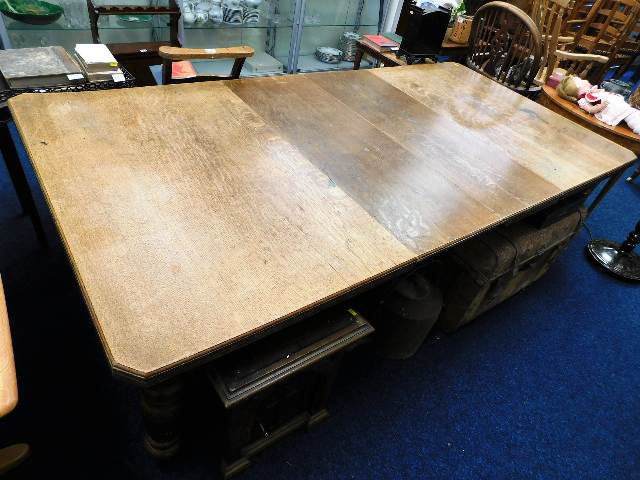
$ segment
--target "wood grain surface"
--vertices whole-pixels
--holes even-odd
[[[144,376],[193,357],[334,296],[412,259],[408,250],[221,83],[208,83],[204,89],[196,85],[120,90],[113,96],[94,91],[89,95],[23,95],[10,105],[70,256],[96,324],[114,367]]]
[[[252,47],[246,46],[242,46],[223,48],[185,48],[164,46],[159,48],[159,57],[175,60],[217,59],[230,58],[244,58],[253,56],[255,51]]]
[[[11,412],[16,406],[18,399],[17,381],[14,360],[11,335],[8,315],[5,300],[3,287],[1,277],[0,279],[0,418]]]
[[[185,85],[53,95],[22,95],[10,101],[10,106],[69,255],[113,368],[118,372],[145,379],[187,364],[316,306],[632,163],[634,154],[459,65],[447,63],[362,71],[301,75]]]

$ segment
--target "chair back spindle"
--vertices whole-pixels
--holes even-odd
[[[534,79],[539,70],[542,56],[541,37],[538,28],[530,17],[522,10],[510,4],[500,1],[493,1],[482,6],[475,14],[472,29],[469,53],[467,57],[467,65],[471,68],[520,93],[528,93]]]

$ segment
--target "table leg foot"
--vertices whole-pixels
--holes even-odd
[[[141,405],[145,429],[144,440],[144,445],[147,452],[157,459],[169,459],[177,454],[181,446],[181,427],[184,393],[184,385],[182,379],[175,379],[145,388],[141,391]]]
[[[17,444],[8,447],[0,448],[0,475],[8,472],[18,466],[29,457],[30,451],[29,445],[25,444]]]

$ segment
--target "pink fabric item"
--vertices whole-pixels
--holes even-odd
[[[617,125],[634,111],[634,110],[624,99],[621,95],[605,92],[599,95],[601,101],[607,101],[607,107],[595,114],[596,118],[611,126]]]

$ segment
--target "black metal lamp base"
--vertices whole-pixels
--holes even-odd
[[[620,244],[606,240],[595,240],[588,243],[587,247],[589,252],[599,264],[612,273],[626,279],[640,281],[640,256],[632,252],[624,252],[620,250],[621,246]]]
[[[592,257],[603,267],[615,275],[628,280],[640,281],[640,256],[632,251],[640,241],[640,222],[638,222],[634,231],[630,232],[626,240],[621,244],[607,240],[593,240],[587,244],[587,248]]]

